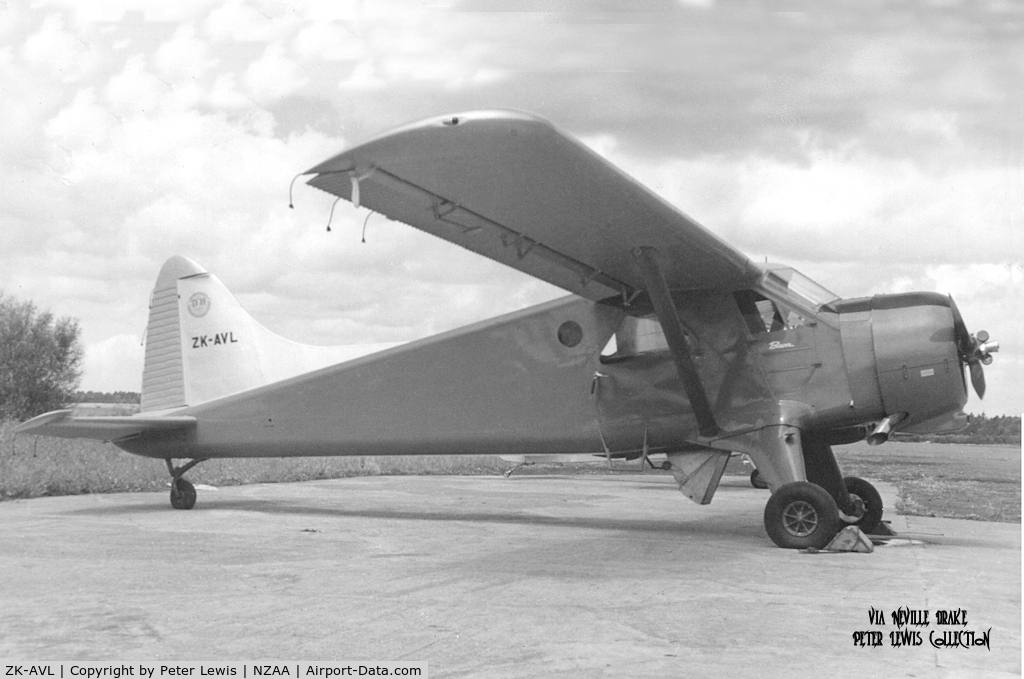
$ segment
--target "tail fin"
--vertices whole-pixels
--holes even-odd
[[[368,353],[367,348],[350,346],[322,347],[299,344],[276,335],[255,321],[216,277],[188,258],[175,255],[161,268],[151,300],[143,376],[141,411],[146,412],[192,406],[327,366]]]

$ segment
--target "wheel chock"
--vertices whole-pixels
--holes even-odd
[[[890,537],[899,535],[892,529],[889,521],[881,521],[875,529],[871,531],[871,535]]]
[[[822,551],[873,553],[873,545],[869,538],[856,526],[847,526],[840,531]]]

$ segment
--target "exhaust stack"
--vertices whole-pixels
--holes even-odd
[[[869,445],[874,446],[881,445],[887,441],[892,430],[896,426],[906,417],[906,413],[897,413],[885,417],[867,437],[866,440]]]

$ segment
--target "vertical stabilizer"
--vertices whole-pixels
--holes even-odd
[[[323,347],[300,344],[280,337],[262,326],[245,311],[234,296],[215,276],[185,257],[175,256],[166,262],[158,277],[151,301],[143,377],[142,408],[144,412],[192,406],[348,360],[382,347],[354,346]]]

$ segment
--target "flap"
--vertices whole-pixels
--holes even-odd
[[[761,273],[747,257],[577,141],[539,117],[513,111],[478,111],[429,119],[405,126],[344,152],[312,168],[309,184],[503,263],[596,302],[615,296],[629,303],[644,286],[632,252],[638,247],[656,251],[670,289],[738,289]]]

